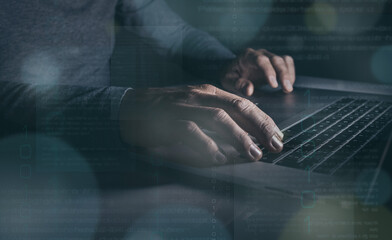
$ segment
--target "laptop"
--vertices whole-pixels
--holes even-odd
[[[298,77],[292,93],[285,94],[278,90],[267,87],[258,90],[250,99],[252,101],[273,118],[284,134],[284,147],[281,153],[270,153],[263,149],[263,158],[258,162],[247,162],[234,148],[220,140],[218,136],[211,135],[219,144],[232,163],[222,166],[207,168],[197,168],[172,163],[174,159],[189,158],[190,150],[180,146],[153,149],[154,153],[164,159],[171,159],[170,163],[164,160],[164,165],[204,177],[211,177],[238,185],[259,189],[265,189],[295,196],[311,198],[318,196],[342,193],[349,194],[358,190],[358,179],[366,179],[366,189],[364,193],[364,198],[371,198],[370,194],[378,176],[388,170],[386,162],[390,160],[390,148],[392,137],[392,86],[308,77]]]

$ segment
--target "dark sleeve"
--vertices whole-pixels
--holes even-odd
[[[113,152],[123,151],[124,147],[120,139],[118,128],[118,111],[121,99],[126,89],[117,87],[93,87],[58,85],[38,85],[14,82],[10,82],[0,81],[0,112],[2,132],[3,136],[17,133],[26,128],[31,132],[61,139],[72,145],[76,149],[86,154],[93,151],[95,155],[100,152]]]
[[[117,16],[122,22],[123,26],[134,33],[153,46],[162,55],[182,64],[184,69],[200,77],[206,78],[213,81],[217,80],[220,69],[233,60],[236,56],[216,39],[205,32],[196,29],[185,22],[175,13],[169,7],[164,0],[120,0],[117,9]]]

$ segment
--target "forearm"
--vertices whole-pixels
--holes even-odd
[[[236,57],[232,52],[225,47],[216,39],[205,32],[198,30],[188,25],[184,27],[182,51],[182,63],[184,68],[195,75],[199,77],[205,78],[214,82],[218,82],[220,73],[229,63],[233,61]]]
[[[213,37],[206,33],[196,29],[185,22],[175,13],[170,8],[163,0],[155,0],[142,4],[137,4],[137,1],[121,0],[118,6],[117,13],[124,26],[127,30],[131,31],[156,49],[159,54],[174,60],[179,63],[187,70],[200,77],[207,78],[214,81],[217,80],[219,70],[229,62],[235,58],[234,54]]]
[[[44,85],[34,85],[22,83],[10,82],[0,82],[0,115],[2,122],[2,127],[8,131],[4,134],[14,134],[26,127],[31,131],[47,136],[59,138],[70,144],[76,149],[82,151],[86,150],[91,152],[111,150],[112,151],[119,151],[125,147],[121,142],[118,127],[118,109],[122,95],[125,90],[124,88],[109,87],[101,88],[59,85],[54,86]]]

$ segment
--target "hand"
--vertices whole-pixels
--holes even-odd
[[[152,147],[182,143],[194,150],[200,157],[198,162],[190,164],[197,166],[205,166],[217,164],[223,164],[227,162],[227,158],[219,149],[215,141],[201,130],[203,128],[217,133],[231,144],[251,161],[258,161],[262,156],[262,152],[250,138],[248,133],[255,137],[267,150],[278,153],[283,147],[282,141],[283,135],[272,119],[251,102],[248,100],[222,90],[210,85],[201,85],[173,88],[161,88],[141,90],[127,90],[121,103],[119,116],[121,137],[125,143],[143,147]]]
[[[291,92],[293,89],[293,85],[295,81],[295,70],[293,58],[289,56],[285,56],[281,57],[265,50],[264,49],[256,50],[249,48],[238,57],[228,68],[224,73],[221,82],[224,88],[235,93],[241,93],[247,96],[251,96],[254,91],[255,85],[268,84],[274,88],[278,88],[278,79],[282,86],[283,91],[287,93]]]

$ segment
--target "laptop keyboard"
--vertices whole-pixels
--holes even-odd
[[[367,167],[371,164],[377,164],[378,161],[371,160],[383,150],[374,150],[385,142],[392,125],[392,104],[386,102],[347,98],[343,98],[322,109],[314,114],[304,119],[300,122],[283,131],[284,135],[284,148],[282,152],[278,153],[265,153],[261,161],[282,166],[313,171],[314,172],[332,175],[347,173],[341,169],[354,170],[353,165],[363,167]]]

